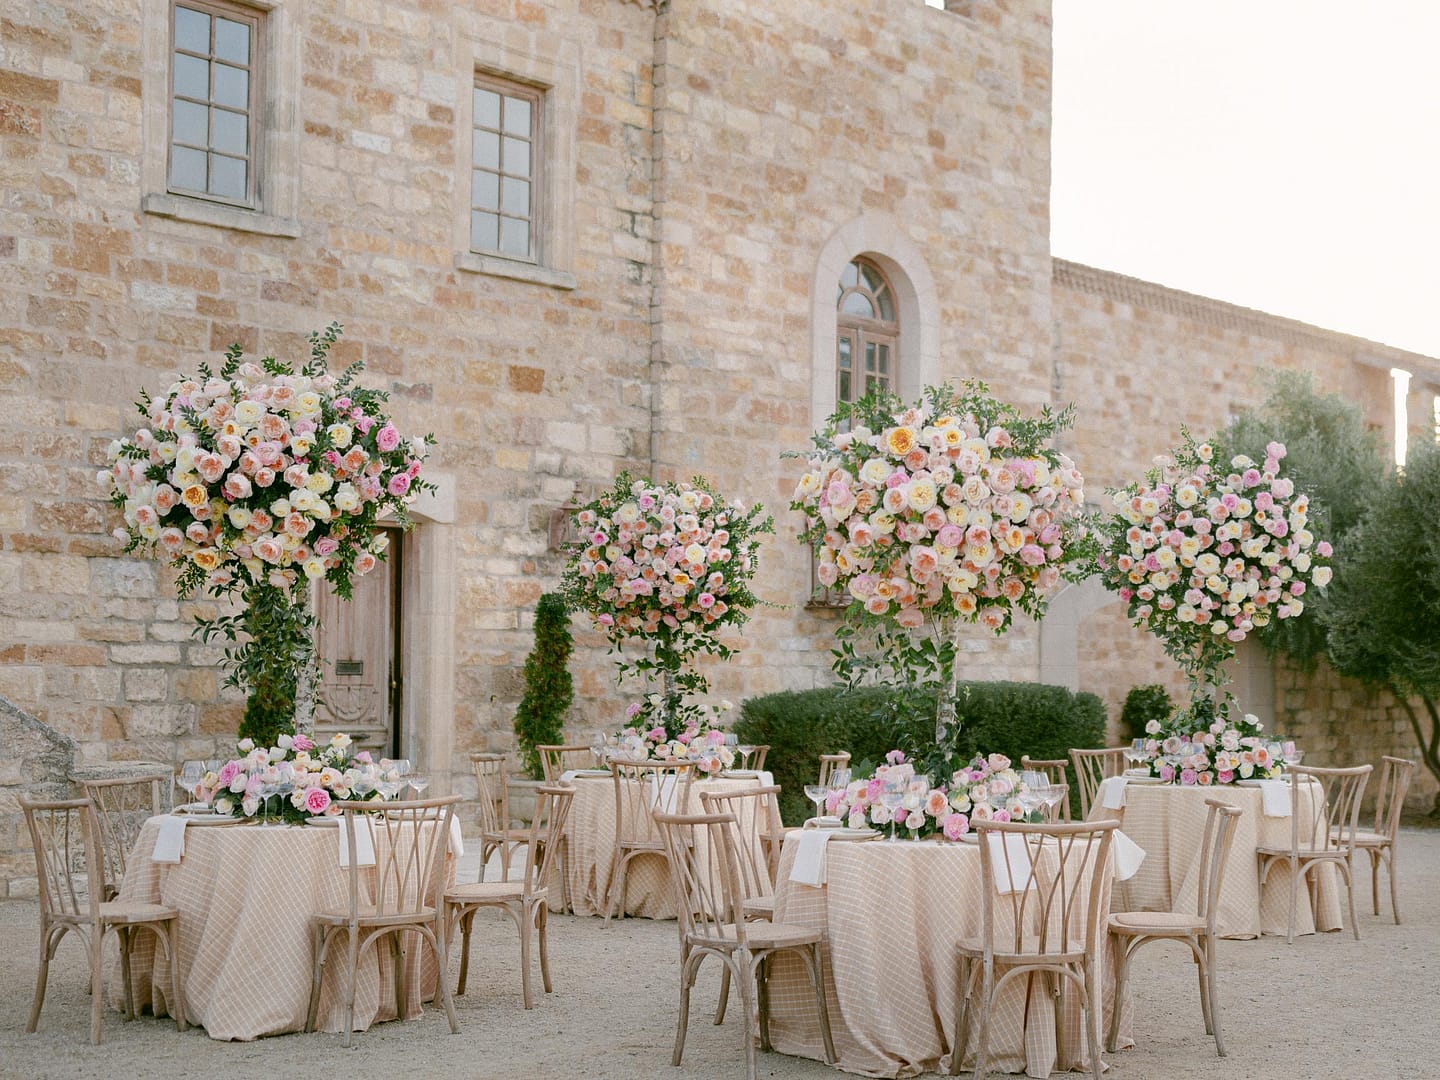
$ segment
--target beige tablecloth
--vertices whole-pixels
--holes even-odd
[[[161,817],[147,821],[129,857],[120,898],[166,903],[179,911],[180,965],[188,1021],[203,1026],[212,1038],[243,1040],[304,1029],[312,977],[311,912],[348,905],[347,872],[340,867],[337,828],[317,826],[192,825],[186,829],[183,859],[176,865],[151,861]],[[362,957],[354,1015],[356,1031],[396,1016],[390,950],[384,943]],[[137,936],[132,961],[137,987],[137,1003],[148,1004],[157,1015],[166,1015],[171,992],[169,969],[150,934]],[[436,970],[430,950],[413,934],[407,936],[407,1019],[419,1015],[422,1001],[434,997]],[[327,962],[317,1023],[321,1030],[339,1032],[343,1024],[343,937],[338,962]],[[117,1009],[124,999],[118,963],[107,984]],[[446,859],[453,880],[453,859]]]
[[[827,853],[827,884],[818,888],[789,881],[799,839],[791,834],[784,843],[776,899],[775,920],[826,929],[825,968],[832,1034],[842,1071],[874,1076],[913,1076],[923,1072],[948,1072],[957,1000],[957,942],[982,933],[981,864],[979,847],[968,844],[857,842],[831,841]],[[1027,996],[1027,981],[1017,979],[1002,993],[992,1014],[987,1069],[1039,1076],[1084,1065],[1088,1055],[1076,994],[1066,991],[1063,1044],[1057,1049],[1052,1000],[1037,978]],[[772,1044],[781,1052],[823,1060],[823,1048],[812,990],[800,961],[782,954],[775,959],[770,981]],[[1100,948],[1103,1041],[1114,1004],[1114,985],[1108,948]],[[1122,1003],[1119,1046],[1131,1046],[1129,1001]],[[966,1068],[973,1068],[978,1016],[965,1057]]]
[[[572,777],[576,792],[566,827],[565,872],[575,915],[604,915],[615,845],[615,797],[612,777],[581,774]],[[627,915],[658,919],[676,918],[675,900],[667,861],[659,854],[643,853],[632,858],[627,869],[626,906]],[[708,789],[731,791],[771,783],[768,772],[754,776],[700,778],[691,783],[689,801],[676,812],[701,813],[700,793]],[[562,902],[559,889],[551,889],[551,910],[558,910]],[[753,820],[740,822],[745,836],[754,836]],[[696,842],[706,843],[703,833]]]
[[[1090,816],[1120,820],[1124,831],[1148,853],[1138,874],[1114,890],[1116,909],[1195,912],[1199,885],[1199,850],[1205,823],[1207,798],[1218,798],[1242,809],[1222,884],[1216,927],[1223,937],[1252,939],[1263,933],[1285,935],[1290,891],[1290,870],[1283,864],[1272,867],[1263,890],[1259,886],[1257,846],[1287,847],[1291,839],[1292,818],[1266,816],[1262,811],[1262,791],[1256,787],[1188,787],[1176,785],[1126,784],[1124,809],[1107,810],[1097,797]],[[1310,871],[1318,882],[1318,911],[1312,911],[1307,890],[1302,883],[1296,911],[1296,934],[1338,929],[1342,926],[1340,880],[1332,866]],[[1321,797],[1319,784],[1300,787],[1301,815],[1311,814],[1313,797]]]

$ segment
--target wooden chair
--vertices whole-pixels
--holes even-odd
[[[1313,911],[1318,884],[1311,872],[1321,865],[1333,865],[1341,874],[1346,884],[1350,919],[1355,940],[1359,940],[1358,922],[1356,918],[1354,860],[1360,805],[1372,766],[1367,764],[1348,768],[1318,768],[1295,765],[1289,766],[1291,803],[1291,841],[1288,847],[1258,847],[1260,884],[1262,888],[1272,868],[1279,863],[1287,863],[1291,876],[1286,943],[1293,943],[1295,912],[1301,880],[1307,881]],[[1316,782],[1321,787],[1307,803],[1301,800],[1302,788]]]
[[[982,931],[979,937],[963,938],[958,946],[959,990],[954,1042],[951,1051],[951,1073],[959,1073],[968,1044],[971,1018],[978,1008],[980,1016],[975,1072],[977,1080],[985,1076],[992,1004],[1010,980],[1042,971],[1057,980],[1054,994],[1058,1042],[1063,999],[1060,980],[1068,981],[1079,994],[1091,1057],[1090,1070],[1095,1080],[1101,1078],[1100,1025],[1101,996],[1098,952],[1103,936],[1103,910],[1111,837],[1119,823],[1112,821],[1034,825],[982,821],[977,823],[982,874]],[[1001,895],[995,882],[1006,881],[1012,890]]]
[[[470,950],[471,929],[475,915],[482,907],[499,907],[515,921],[520,940],[522,997],[525,1010],[533,1007],[530,972],[532,930],[538,940],[540,969],[545,993],[552,993],[547,946],[548,884],[556,868],[561,839],[575,793],[574,787],[545,785],[537,790],[535,813],[530,826],[523,877],[517,881],[481,882],[453,887],[444,894],[448,918],[458,919],[462,934],[461,964],[456,995],[465,994]]]
[[[480,865],[482,882],[490,855],[498,848],[501,853],[501,881],[508,881],[513,852],[528,841],[529,832],[525,829],[511,827],[508,800],[508,780],[505,754],[471,753],[470,758],[477,784],[477,799],[480,811],[481,843]]]
[[[749,768],[757,772],[763,771],[771,746],[768,744],[757,744],[753,746],[749,761]]]
[[[130,956],[135,935],[145,929],[154,934],[169,962],[173,1002],[169,1002],[179,1031],[187,1030],[178,951],[178,912],[172,907],[133,900],[105,900],[107,881],[103,843],[96,816],[89,799],[42,802],[20,798],[19,803],[26,821],[36,860],[41,923],[40,959],[33,1001],[26,1027],[27,1034],[36,1031],[46,991],[49,966],[64,935],[73,930],[86,942],[90,976],[91,1014],[90,1042],[98,1044],[102,1042],[101,1015],[103,1004],[103,950],[105,934],[114,930],[119,944],[126,1020],[137,1016],[131,977]]]
[[[1074,768],[1079,789],[1082,819],[1088,820],[1095,797],[1102,780],[1122,773],[1125,766],[1124,751],[1129,748],[1112,747],[1100,749],[1070,749],[1069,754]]]
[[[1066,797],[1054,807],[1048,809],[1047,814],[1051,820],[1060,819],[1068,821],[1072,818],[1069,796],[1069,768],[1070,762],[1066,759],[1033,759],[1026,755],[1021,756],[1021,769],[1038,771],[1046,774],[1053,786],[1060,786],[1066,788]]]
[[[594,767],[594,758],[592,748],[587,744],[553,744],[551,745],[537,745],[535,749],[541,760],[545,783],[551,785],[562,783],[561,776],[567,771]]]
[[[128,776],[78,781],[83,793],[90,803],[98,826],[105,866],[106,895],[101,899],[110,900],[117,895],[124,878],[128,853],[133,847],[146,820],[163,812],[165,808],[163,794],[171,779],[170,773],[166,771]]]
[[[735,841],[736,818],[730,814],[680,815],[657,812],[656,819],[667,848],[680,926],[681,948],[680,1009],[672,1064],[681,1064],[689,1016],[690,995],[700,964],[708,956],[716,956],[726,967],[741,994],[747,1079],[756,1080],[757,1068],[754,1022],[758,1013],[760,1048],[770,1051],[768,975],[770,959],[777,952],[790,951],[801,957],[815,992],[827,1063],[836,1062],[826,1003],[821,948],[822,932],[805,926],[761,921],[748,922],[738,916],[744,900]],[[709,845],[696,843],[703,832]],[[697,853],[708,849],[708,858]]]
[[[828,786],[832,774],[836,769],[848,768],[851,760],[851,754],[845,751],[841,751],[836,753],[819,755],[819,771],[817,783],[823,787]]]
[[[1131,957],[1141,947],[1155,941],[1182,941],[1188,945],[1197,965],[1202,1015],[1207,1033],[1214,1036],[1218,1056],[1225,1056],[1216,1001],[1216,916],[1227,859],[1242,810],[1217,799],[1206,799],[1207,815],[1200,848],[1199,887],[1195,914],[1158,912],[1112,912],[1107,924],[1114,957],[1116,1003],[1123,999]],[[1113,1009],[1106,1048],[1116,1051],[1120,1010],[1117,1006]]]
[[[607,924],[614,913],[625,916],[628,867],[635,858],[646,855],[668,858],[666,845],[653,816],[655,810],[682,810],[689,807],[689,790],[694,777],[694,769],[687,763],[647,761],[621,761],[612,759],[609,764],[614,786],[615,810],[614,824],[615,838],[606,904],[605,920]]]
[[[1401,922],[1398,907],[1398,882],[1396,866],[1396,852],[1400,820],[1415,765],[1415,761],[1384,755],[1379,776],[1374,829],[1356,831],[1355,846],[1369,855],[1372,873],[1372,899],[1374,914],[1380,915],[1378,877],[1382,859],[1387,867],[1394,920],[1397,925]]]
[[[350,1046],[359,964],[364,953],[388,938],[394,972],[397,1017],[404,1018],[407,1000],[405,955],[401,943],[402,933],[416,933],[432,951],[437,965],[437,988],[453,1035],[460,1031],[446,976],[448,959],[444,907],[440,887],[455,808],[461,797],[453,795],[429,799],[381,803],[349,801],[338,802],[347,846],[347,904],[342,908],[318,912],[311,917],[314,962],[306,1031],[315,1030],[324,968],[336,937],[344,935],[347,947],[344,974],[344,1045]],[[371,829],[375,858],[373,867],[357,865],[357,834],[363,828]]]

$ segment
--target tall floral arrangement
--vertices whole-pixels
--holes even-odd
[[[991,396],[983,382],[927,388],[921,400],[908,407],[887,391],[840,408],[813,439],[814,447],[790,505],[807,516],[802,538],[815,549],[819,582],[848,596],[847,623],[838,634],[837,669],[853,683],[874,665],[854,648],[856,631],[871,630],[878,641],[878,659],[897,683],[938,682],[948,691],[941,694],[936,739],[942,739],[954,713],[958,624],[977,621],[998,635],[1008,629],[1017,611],[1038,617],[1057,584],[1094,554],[1083,521],[1083,477],[1071,459],[1051,446],[1051,440],[1071,423],[1072,410],[1029,417]]]
[[[341,330],[336,323],[310,338],[310,356],[300,369],[269,356],[257,363],[244,361],[238,345],[227,351],[218,372],[201,363],[198,376],[178,378],[157,398],[143,392],[137,404],[144,426],[109,447],[110,467],[98,474],[99,484],[123,514],[124,526],[114,531],[127,550],[153,554],[178,570],[177,587],[183,597],[200,590],[216,597],[240,597],[244,606],[238,613],[202,623],[202,635],[240,642],[226,653],[233,684],[270,699],[272,711],[294,701],[307,724],[313,704],[313,618],[305,604],[310,581],[324,578],[348,600],[354,576],[369,573],[384,556],[385,536],[374,527],[382,514],[407,527],[407,506],[420,491],[434,488],[419,476],[431,437],[404,437],[385,414],[386,393],[357,384],[362,365],[355,362],[338,376],[328,372],[327,357]]]
[[[722,496],[703,478],[662,484],[623,473],[610,488],[573,515],[578,537],[562,577],[562,591],[573,608],[585,612],[608,639],[619,661],[620,675],[662,676],[659,694],[646,694],[629,715],[637,730],[674,725],[687,696],[703,693],[709,685],[701,674],[686,667],[699,653],[728,658],[733,652],[721,637],[722,631],[743,626],[757,600],[750,587],[756,571],[759,536],[773,532],[773,521],[760,505],[751,506]],[[631,640],[645,643],[646,655],[627,658],[622,647]]]
[[[1241,454],[1227,458],[1212,442],[1196,442],[1187,432],[1179,449],[1157,461],[1145,477],[1111,493],[1116,510],[1109,520],[1109,543],[1098,561],[1102,582],[1125,602],[1133,624],[1156,635],[1194,682],[1214,688],[1224,682],[1223,664],[1233,656],[1237,644],[1274,622],[1301,615],[1311,589],[1323,588],[1331,579],[1331,546],[1310,529],[1308,499],[1281,470],[1287,449],[1277,441],[1269,443],[1261,463]]]

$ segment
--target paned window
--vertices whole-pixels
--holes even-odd
[[[896,343],[900,332],[892,288],[880,268],[864,258],[857,258],[846,266],[837,287],[836,403],[851,403],[876,390],[894,390],[898,387],[897,352]]]
[[[536,156],[540,143],[542,95],[536,90],[513,83],[477,78],[473,91],[470,245],[471,251],[496,254],[515,259],[537,262],[539,163]]]
[[[167,184],[169,191],[248,207],[257,206],[259,84],[262,13],[239,6],[189,1],[173,4],[172,17],[170,140]]]

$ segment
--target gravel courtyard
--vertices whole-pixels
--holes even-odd
[[[477,919],[470,989],[457,1003],[462,1034],[450,1036],[441,1010],[432,1007],[418,1022],[383,1024],[356,1036],[347,1052],[336,1035],[289,1035],[248,1043],[215,1043],[197,1028],[179,1035],[170,1020],[125,1022],[116,1011],[106,1010],[103,1046],[89,1045],[85,965],[79,942],[68,937],[54,963],[39,1032],[23,1034],[36,969],[38,908],[32,901],[0,901],[0,1078],[144,1077],[150,1080],[225,1076],[471,1078],[656,1077],[677,1080],[732,1080],[745,1074],[735,1011],[719,1029],[704,1016],[718,989],[717,966],[697,994],[683,1067],[669,1065],[676,1013],[677,949],[675,923],[626,920],[605,927],[600,919],[553,918],[550,937],[557,990],[526,1013],[519,1002],[518,949],[513,926],[498,913]],[[1293,947],[1278,938],[1220,943],[1221,1012],[1229,1057],[1221,1062],[1201,1024],[1193,968],[1176,946],[1151,946],[1135,962],[1137,1048],[1107,1057],[1113,1080],[1377,1078],[1432,1076],[1440,1057],[1440,902],[1440,831],[1407,829],[1401,837],[1403,926],[1370,914],[1366,873],[1359,944],[1347,932],[1300,938]],[[822,1063],[762,1053],[761,1075],[797,1079],[837,1075]]]

